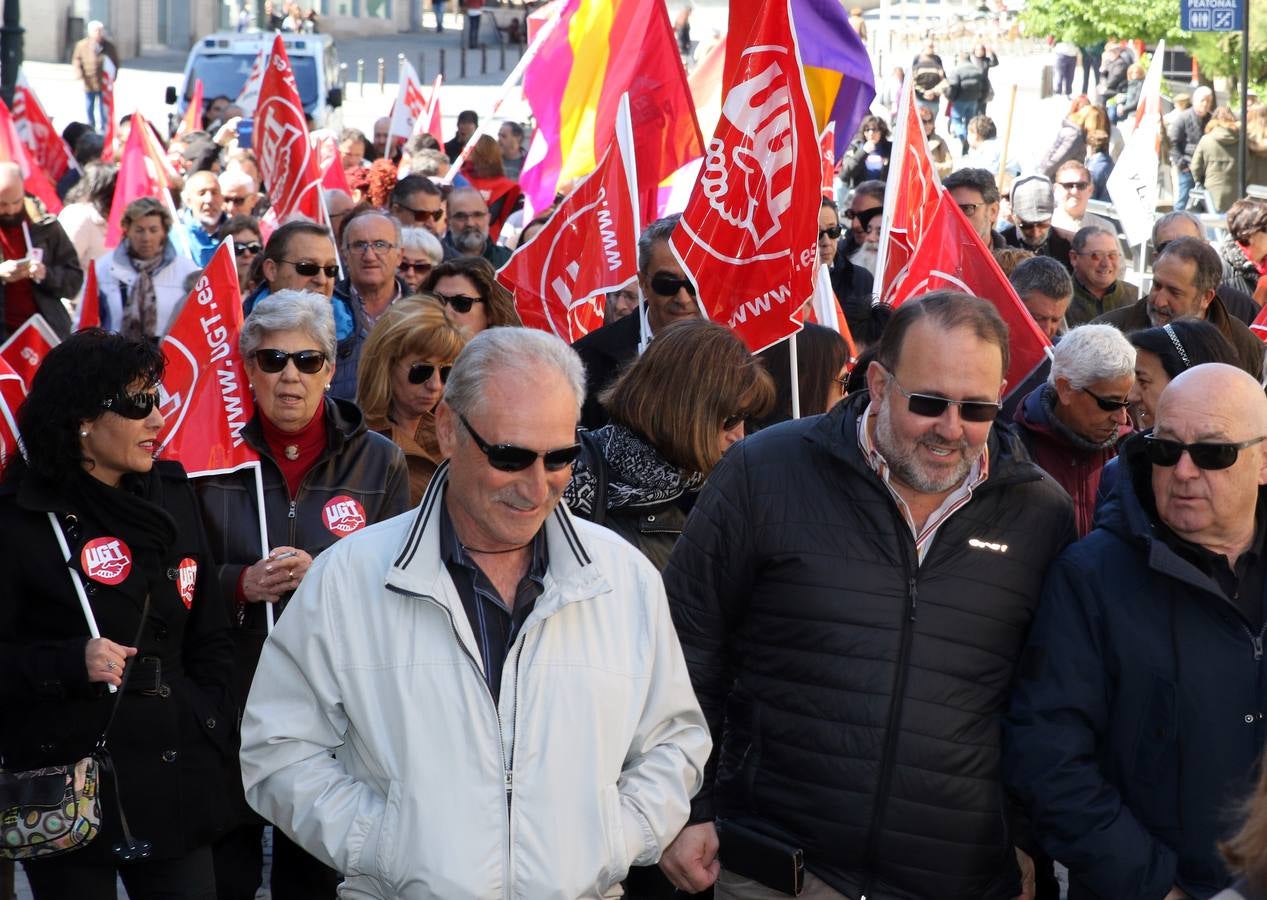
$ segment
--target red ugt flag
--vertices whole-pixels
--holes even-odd
[[[13,117],[16,129],[33,162],[41,168],[51,182],[56,183],[73,164],[71,150],[55,128],[23,72],[19,72],[14,94]]]
[[[96,271],[96,260],[90,260],[87,269],[80,301],[75,329],[77,331],[101,326],[100,303],[100,292],[98,279]]]
[[[6,360],[0,357],[0,473],[21,449],[16,419],[16,412],[26,396],[26,387],[22,379],[9,365]]]
[[[566,197],[544,227],[527,243],[521,246],[498,273],[498,280],[514,293],[516,309],[525,325],[552,332],[570,343],[603,324],[605,295],[635,279],[638,230],[637,183],[632,154],[632,133],[629,127],[628,98],[625,94],[618,115],[616,140],[611,141],[597,168]]]
[[[28,152],[7,106],[0,100],[0,160],[16,163],[20,168],[23,176],[24,190],[39,199],[50,214],[56,214],[62,210],[62,204],[46,174],[34,161]]]
[[[795,314],[812,295],[822,168],[818,138],[789,17],[788,0],[764,3],[731,79],[725,84],[720,121],[707,147],[700,179],[670,240],[670,248],[697,286],[700,305],[706,317],[731,327],[755,353],[800,329]]]
[[[262,178],[266,185],[279,223],[285,223],[296,215],[322,222],[321,173],[309,140],[304,110],[300,100],[295,77],[279,33],[275,39],[262,84],[255,120],[255,138]]]
[[[1009,330],[1010,362],[1006,377],[1009,392],[1022,386],[1043,361],[1050,343],[1031,317],[992,255],[948,192],[942,191],[940,201],[901,279],[892,289],[896,305],[934,290],[957,290],[982,298],[994,304]]]
[[[148,155],[145,140],[147,126],[143,118],[137,113],[133,118],[129,135],[121,154],[114,195],[107,226],[106,247],[116,247],[123,239],[120,222],[125,209],[131,202],[142,197],[155,197],[163,199],[166,195],[158,164]]]
[[[258,456],[246,443],[240,432],[253,415],[253,402],[237,341],[244,320],[231,238],[227,238],[215,253],[160,344],[166,360],[166,369],[160,389],[160,409],[166,420],[159,438],[162,458],[179,460],[190,476],[206,475],[233,470],[258,460]]]
[[[33,315],[17,329],[10,336],[0,347],[0,356],[22,380],[24,385],[30,385],[36,371],[49,351],[61,341],[43,316],[37,313]]]

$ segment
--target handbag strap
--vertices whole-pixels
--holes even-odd
[[[105,751],[107,737],[114,721],[122,698],[126,690],[134,665],[125,661],[123,672],[122,681],[115,695],[109,716],[95,747],[95,752]],[[150,595],[147,590],[138,626],[131,646],[138,647],[144,629],[150,607]]]

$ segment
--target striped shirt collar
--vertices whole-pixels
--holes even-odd
[[[963,482],[945,498],[942,504],[930,515],[921,528],[917,529],[907,503],[895,488],[891,478],[891,471],[886,459],[875,446],[867,424],[876,413],[873,407],[874,403],[869,403],[857,422],[857,437],[860,450],[868,465],[882,481],[894,500],[914,538],[919,562],[922,563],[941,525],[955,512],[971,500],[972,492],[989,477],[989,453],[988,444],[975,462]]]

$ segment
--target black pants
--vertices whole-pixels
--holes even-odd
[[[203,846],[177,859],[123,863],[106,862],[86,864],[76,862],[74,853],[45,860],[24,862],[24,869],[36,900],[116,900],[116,881],[121,877],[130,900],[216,900],[216,891],[211,849]]]
[[[334,900],[342,875],[317,860],[289,839],[280,829],[273,828],[273,853],[270,886],[273,900]],[[262,850],[263,824],[247,824],[234,829],[213,846],[218,900],[253,900],[262,882],[263,855]]]

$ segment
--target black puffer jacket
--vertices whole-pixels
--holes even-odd
[[[261,457],[266,519],[270,547],[288,545],[306,550],[313,558],[350,530],[337,532],[327,525],[326,509],[339,497],[350,498],[360,507],[365,521],[357,525],[353,514],[345,528],[356,530],[409,510],[408,470],[401,450],[386,437],[367,430],[360,410],[351,402],[326,398],[327,448],[301,484],[298,495],[293,498],[264,438],[257,416],[242,429],[242,435]],[[254,472],[246,470],[198,479],[196,485],[217,576],[219,594],[234,622],[237,585],[242,571],[262,558]],[[243,706],[266,634],[265,604],[247,603],[242,627],[235,630],[236,656],[235,680],[238,703]],[[277,616],[283,612],[287,597],[275,606]],[[336,519],[336,529],[345,527]]]
[[[1016,665],[1035,611],[1044,571],[1074,535],[1072,505],[1063,491],[1027,459],[1010,429],[996,425],[989,442],[989,479],[943,525],[919,567],[913,539],[887,489],[860,454],[855,428],[870,399],[864,391],[825,415],[776,425],[734,446],[710,476],[665,572],[665,585],[692,679],[717,747],[692,810],[692,821],[743,816],[756,829],[781,833],[805,851],[807,869],[848,897],[984,900],[1017,896],[1019,883],[1000,777],[1000,727]]]

